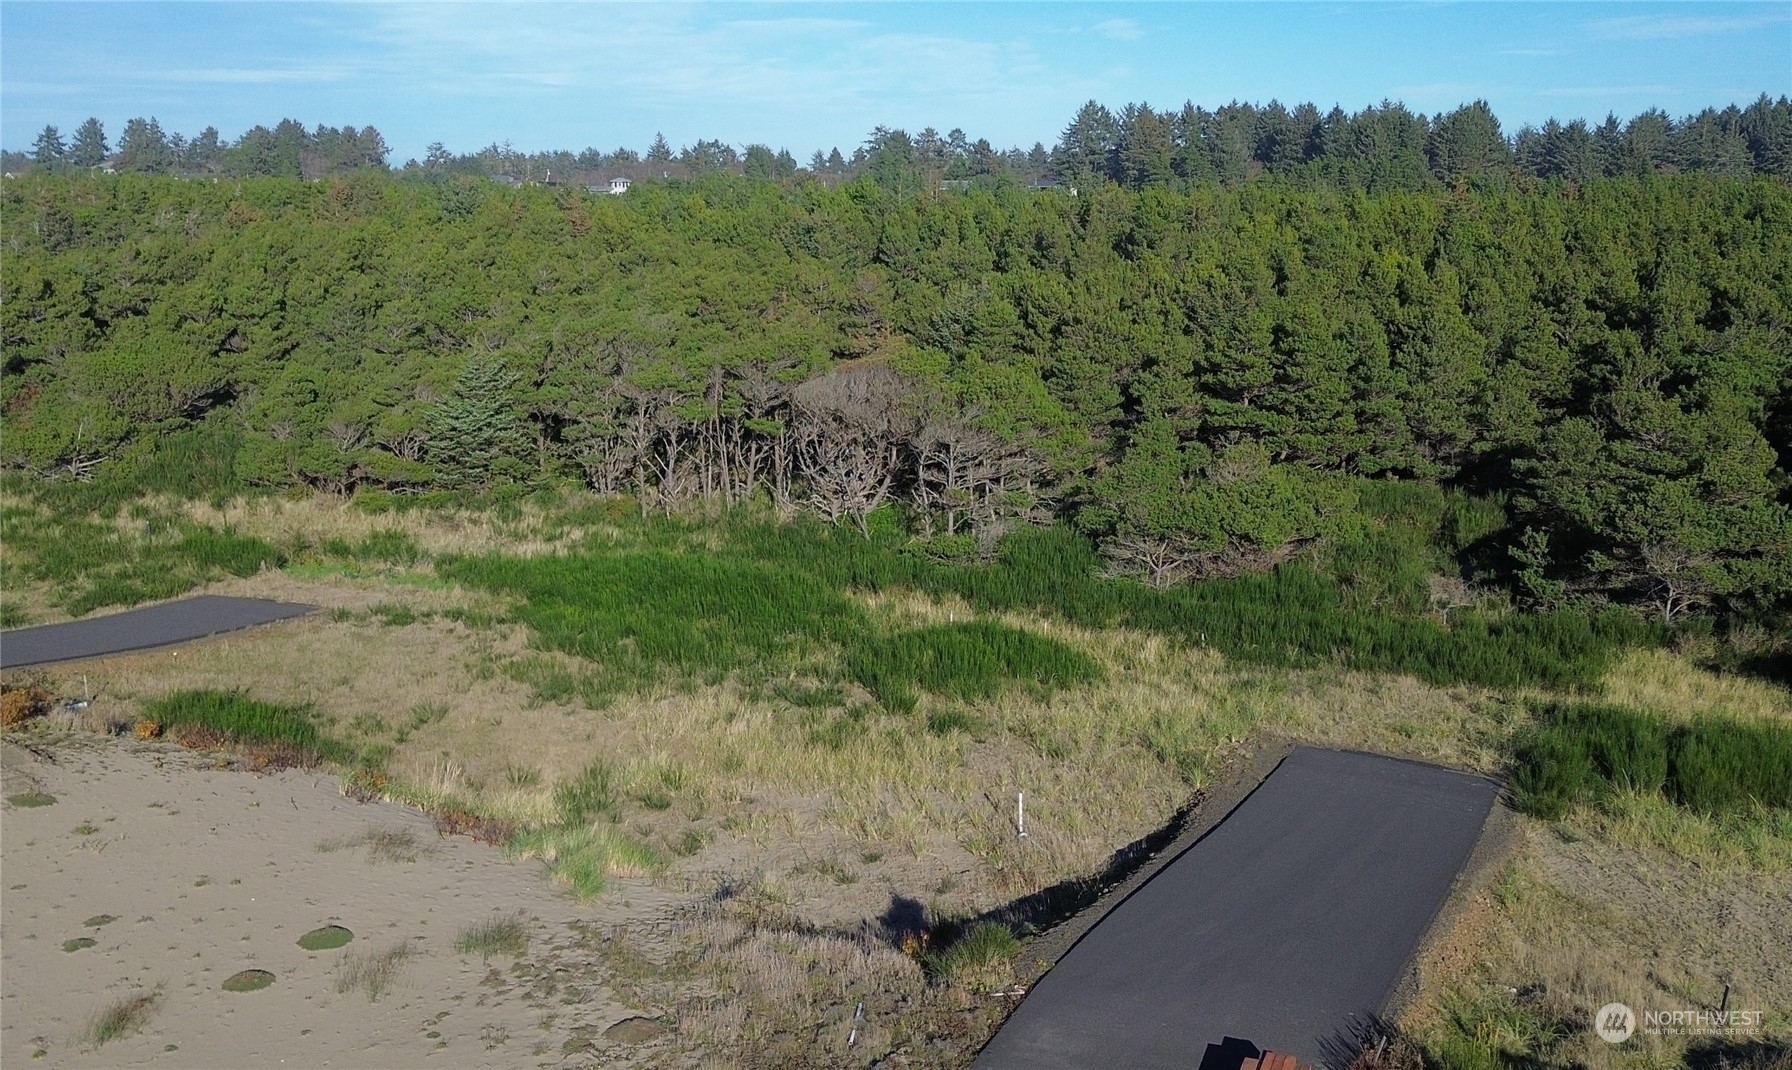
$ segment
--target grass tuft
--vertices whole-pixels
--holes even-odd
[[[999,923],[980,923],[967,930],[956,940],[939,949],[924,953],[921,961],[928,972],[946,983],[966,988],[976,992],[988,992],[1002,987],[1013,981],[1013,961],[1022,949],[1019,940],[1007,926]]]
[[[309,707],[293,706],[257,700],[240,691],[200,689],[177,692],[145,704],[144,717],[169,729],[190,726],[209,730],[238,743],[283,746],[327,760],[347,763],[354,757],[350,748],[321,734],[316,727],[314,713]]]
[[[359,990],[372,1002],[378,1002],[392,987],[407,960],[415,954],[409,943],[401,941],[379,952],[350,953],[338,968],[335,990],[339,995]]]
[[[530,938],[528,926],[521,913],[478,922],[462,930],[455,942],[455,951],[465,954],[479,954],[484,962],[496,955],[520,956],[526,952]]]
[[[161,1003],[162,995],[159,989],[149,992],[139,992],[103,1007],[91,1020],[84,1035],[85,1042],[94,1048],[133,1035],[142,1029]]]
[[[649,876],[662,871],[665,864],[660,855],[651,849],[628,839],[608,825],[594,824],[579,826],[561,826],[524,831],[511,845],[512,853],[521,858],[538,858],[547,864],[551,879],[568,888],[579,900],[589,900],[602,892],[608,878]]]

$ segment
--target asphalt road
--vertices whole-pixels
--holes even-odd
[[[0,669],[89,658],[176,644],[216,634],[311,613],[313,607],[259,599],[218,596],[202,596],[104,616],[51,625],[0,632]]]
[[[974,1064],[976,1070],[1083,1070],[1093,1067],[1196,1070],[1210,1046],[1235,1038],[1319,1064],[1354,1021],[1382,1010],[1472,851],[1497,795],[1497,785],[1485,778],[1392,758],[1298,747],[1228,817],[1104,917],[1040,980]]]

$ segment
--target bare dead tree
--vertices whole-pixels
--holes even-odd
[[[891,499],[903,445],[910,436],[913,419],[903,405],[913,392],[903,378],[883,364],[861,363],[842,367],[802,384],[792,392],[797,465],[803,479],[809,505],[831,522],[850,516],[867,536],[869,514]]]
[[[1664,624],[1671,625],[1675,620],[1698,607],[1708,604],[1714,592],[1706,571],[1713,562],[1711,555],[1669,543],[1653,543],[1643,547],[1640,554],[1641,574],[1638,580],[1650,591],[1653,602],[1660,610]]]

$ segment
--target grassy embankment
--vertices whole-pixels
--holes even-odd
[[[1652,633],[1615,616],[1534,618],[1427,607],[1423,586],[1438,557],[1401,550],[1417,526],[1385,522],[1382,540],[1267,577],[1165,592],[1103,579],[1086,547],[1058,532],[1013,538],[993,566],[935,560],[888,531],[873,540],[801,524],[641,522],[627,507],[516,505],[483,514],[417,511],[371,515],[334,506],[267,501],[182,507],[181,516],[283,549],[285,579],[350,591],[362,600],[253,658],[201,647],[183,665],[133,669],[109,683],[148,701],[190,688],[228,689],[252,682],[258,699],[313,709],[315,728],[385,774],[388,794],[425,805],[492,815],[524,825],[517,849],[548,856],[565,881],[587,892],[617,873],[735,871],[750,879],[752,915],[704,920],[697,962],[789,1020],[811,1013],[824,993],[856,987],[836,972],[874,950],[826,952],[827,897],[849,910],[878,903],[874,885],[910,889],[939,919],[976,914],[1038,888],[1097,872],[1113,849],[1154,829],[1235,743],[1256,728],[1497,771],[1554,724],[1552,702],[1594,700],[1753,721],[1788,716],[1783,691],[1693,671],[1681,657],[1631,646]],[[1563,884],[1557,858],[1532,849],[1497,886],[1484,969],[1460,971],[1434,986],[1421,1036],[1433,1051],[1563,1053],[1585,1026],[1494,991],[1540,984],[1577,1009],[1594,949],[1536,955],[1541,933],[1611,931],[1600,890]],[[1567,840],[1666,871],[1689,857],[1733,881],[1787,871],[1785,813],[1770,807],[1713,814],[1684,805],[1674,792],[1597,790],[1530,824],[1533,841]],[[1658,987],[1641,952],[1595,970],[1606,990]],[[1019,846],[998,802],[1027,789],[1036,833]],[[771,968],[764,956],[813,943],[803,966]],[[739,1032],[723,1016],[709,1023],[719,1044]],[[939,975],[950,948],[926,949]],[[885,972],[925,966],[898,955]]]

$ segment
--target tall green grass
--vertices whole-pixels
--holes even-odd
[[[734,673],[753,681],[834,664],[892,708],[912,709],[921,690],[953,698],[985,697],[1022,682],[1047,689],[1084,683],[1100,676],[1098,664],[1061,642],[988,621],[886,632],[845,591],[845,584],[784,561],[756,561],[734,551],[658,549],[616,551],[596,545],[571,555],[522,559],[500,556],[446,560],[436,565],[442,574],[470,585],[520,596],[516,617],[532,629],[537,646],[581,657],[593,665],[592,673],[560,681],[534,667],[556,695],[576,692],[588,702],[637,688],[666,674],[714,682]]]
[[[326,760],[346,762],[354,758],[353,749],[319,731],[314,712],[308,708],[256,700],[239,691],[201,689],[176,692],[145,704],[144,715],[167,729],[182,725],[194,725],[211,729],[233,740],[250,743],[286,744],[315,752]]]
[[[901,632],[887,638],[868,636],[855,643],[846,659],[850,675],[890,706],[913,706],[907,699],[918,689],[958,699],[989,698],[1020,680],[1048,688],[1070,687],[1099,680],[1103,671],[1095,660],[1059,641],[994,622],[979,621],[930,626]]]
[[[264,540],[227,529],[219,530],[143,505],[131,506],[132,524],[124,528],[107,518],[73,512],[48,512],[15,503],[0,511],[0,537],[6,544],[9,570],[24,579],[50,583],[55,600],[72,615],[79,616],[106,605],[126,605],[172,597],[221,576],[249,576],[264,568],[283,565],[284,555]]]
[[[1792,726],[1779,722],[1747,722],[1704,716],[1682,725],[1623,707],[1588,703],[1560,703],[1545,707],[1541,722],[1519,745],[1510,785],[1518,807],[1542,819],[1559,819],[1574,807],[1620,792],[1663,795],[1676,804],[1713,817],[1746,813],[1758,808],[1792,809]]]
[[[1024,530],[1006,538],[993,565],[945,564],[905,550],[898,539],[869,540],[841,529],[807,522],[782,525],[738,524],[730,529],[731,544],[752,560],[779,564],[843,588],[877,591],[904,588],[960,597],[979,609],[1039,611],[1085,627],[1129,626],[1215,649],[1239,660],[1285,668],[1337,664],[1365,670],[1407,673],[1432,683],[1583,688],[1594,686],[1623,647],[1659,641],[1659,631],[1620,611],[1512,615],[1493,619],[1462,612],[1447,626],[1400,608],[1400,598],[1387,605],[1363,604],[1336,578],[1303,561],[1266,573],[1165,589],[1103,576],[1103,563],[1088,540],[1062,527]]]

